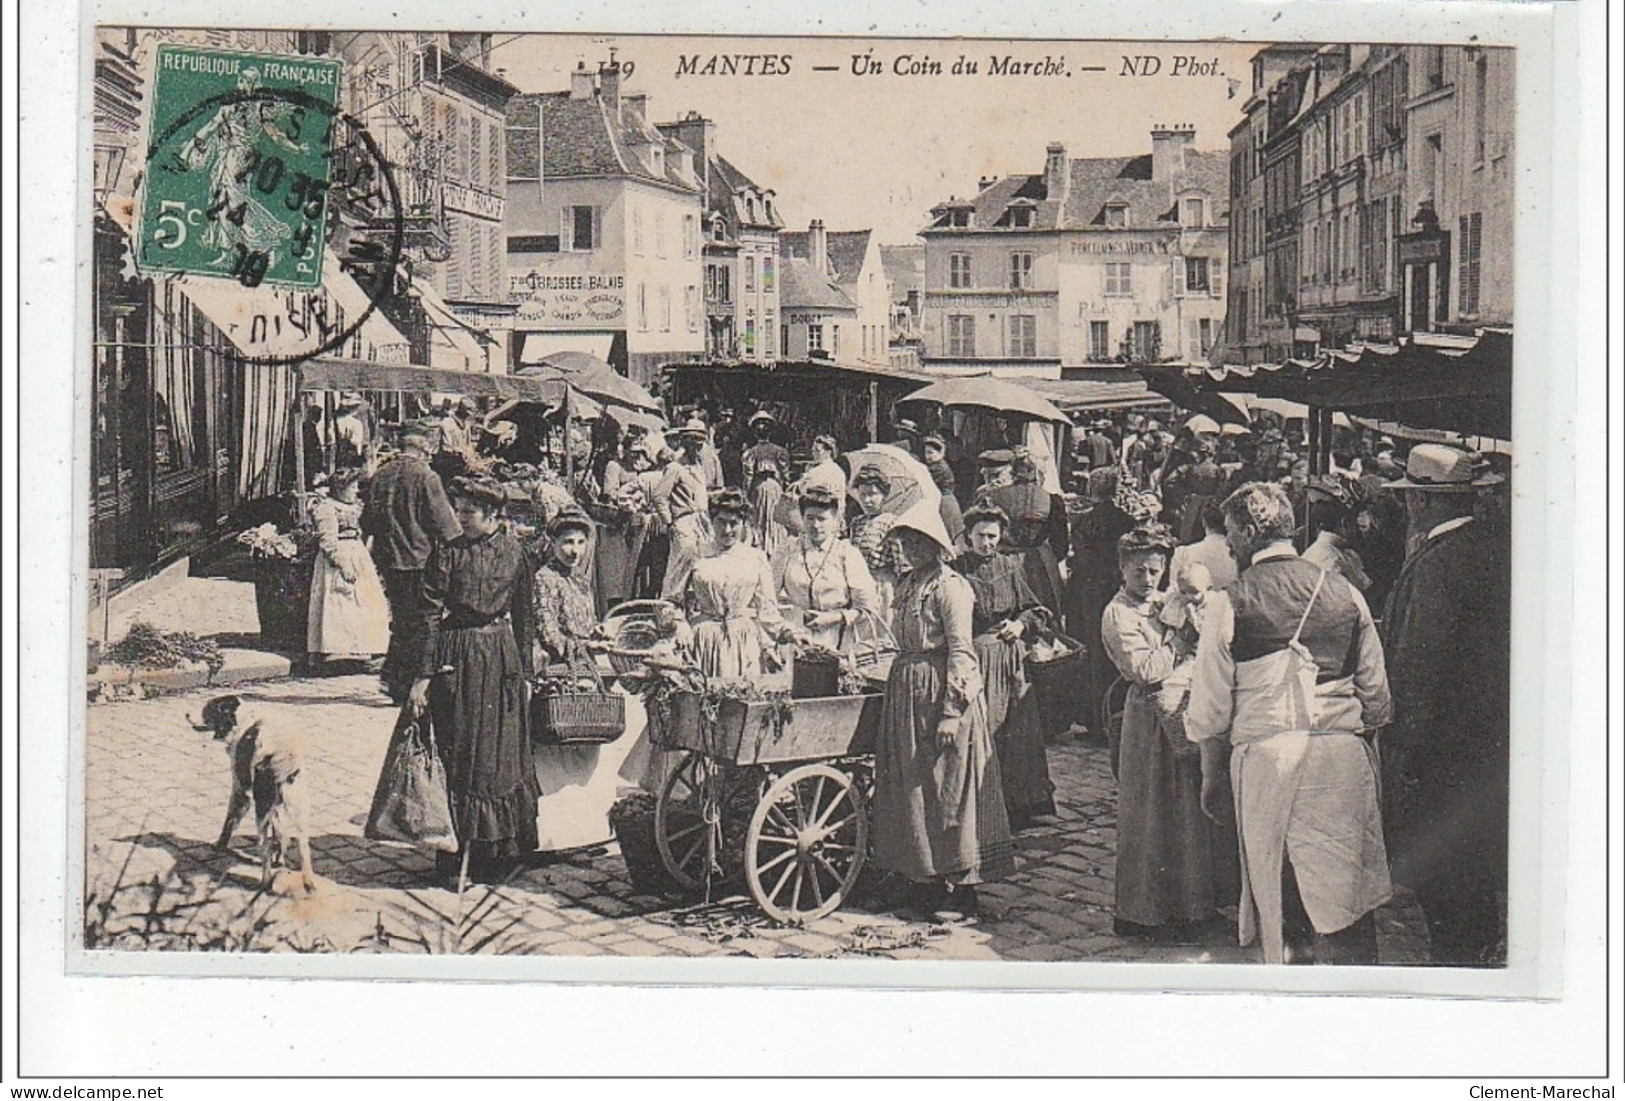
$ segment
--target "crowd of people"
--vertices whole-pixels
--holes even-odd
[[[1198,416],[1174,428],[1134,412],[1079,423],[1062,462],[1027,448],[1021,425],[997,422],[973,456],[947,419],[930,431],[899,420],[889,442],[917,459],[935,493],[896,508],[899,467],[843,456],[833,436],[793,441],[767,408],[741,420],[684,409],[666,431],[600,427],[571,437],[571,477],[512,453],[514,435],[465,404],[400,426],[388,458],[353,425],[343,461],[319,488],[311,511],[320,540],[309,618],[309,650],[326,659],[381,658],[381,681],[399,705],[433,716],[458,830],[476,874],[501,874],[534,852],[546,766],[526,732],[527,690],[536,673],[591,665],[606,613],[627,599],[665,600],[676,613],[681,652],[710,679],[756,680],[795,663],[885,642],[893,653],[875,751],[873,859],[914,884],[904,906],[939,921],[975,917],[978,886],[1013,869],[1014,835],[1056,812],[1046,746],[1068,737],[1107,744],[1118,786],[1115,927],[1119,934],[1179,942],[1227,925],[1271,962],[1378,962],[1374,913],[1399,881],[1415,890],[1429,922],[1435,962],[1478,966],[1504,960],[1508,752],[1509,546],[1504,479],[1483,456],[1446,443],[1399,444],[1371,431],[1340,430],[1329,470],[1314,475],[1296,422],[1224,427]],[[1079,682],[1053,694],[1037,683],[1036,647],[1075,644]]]

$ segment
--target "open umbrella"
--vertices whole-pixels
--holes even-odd
[[[560,351],[547,356],[538,363],[519,369],[518,376],[552,378],[567,383],[578,392],[598,400],[648,412],[660,413],[661,404],[642,387],[617,373],[608,363],[587,353],[572,351]]]
[[[923,500],[934,506],[940,505],[941,494],[924,464],[899,447],[887,444],[871,444],[850,452],[843,456],[850,464],[850,473],[853,477],[866,466],[875,466],[887,477],[891,487],[887,497],[881,507],[882,511],[898,514]]]
[[[899,405],[932,403],[954,408],[976,408],[1025,418],[1070,424],[1068,417],[1052,403],[1024,386],[985,375],[946,379],[910,393],[899,401]]]

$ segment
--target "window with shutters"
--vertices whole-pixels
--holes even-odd
[[[743,290],[748,294],[754,293],[756,288],[756,259],[754,255],[747,255],[745,259]]]
[[[654,213],[654,253],[657,258],[665,258],[667,254],[666,249],[666,235],[665,214],[663,210],[657,209]]]
[[[1104,292],[1105,296],[1123,297],[1132,295],[1131,263],[1112,261],[1104,264]]]
[[[1482,214],[1478,213],[1461,216],[1459,223],[1459,313],[1465,317],[1476,316],[1479,310],[1480,286]]]
[[[445,277],[446,297],[456,299],[465,298],[464,287],[468,250],[466,227],[461,218],[447,218],[448,248],[448,257],[444,268]]]
[[[649,328],[649,316],[648,311],[647,288],[646,284],[640,282],[636,289],[636,308],[639,331],[647,332]]]
[[[1190,294],[1209,294],[1212,289],[1210,276],[1211,266],[1209,257],[1185,257],[1185,293]]]
[[[469,146],[467,166],[467,176],[470,186],[481,189],[487,185],[484,174],[486,163],[484,147],[484,130],[482,122],[476,117],[470,116],[468,120]]]
[[[971,277],[971,255],[967,253],[951,253],[949,257],[950,264],[949,277],[949,287],[953,289],[967,289],[972,286]]]
[[[1204,361],[1211,351],[1217,323],[1210,318],[1191,319],[1189,326],[1189,358],[1196,361]]]
[[[462,224],[466,253],[466,275],[462,297],[469,298],[479,297],[485,285],[485,253],[482,226],[473,220],[455,216],[451,216],[448,220]]]
[[[753,311],[746,310],[744,324],[743,347],[746,356],[753,356],[756,351],[757,322]]]
[[[807,327],[807,347],[809,352],[823,350],[824,345],[823,336],[824,331],[822,323],[810,323]]]
[[[587,205],[564,206],[561,217],[561,250],[566,251],[593,251],[598,247],[600,232],[600,215],[599,208]]]
[[[1033,252],[1012,252],[1009,257],[1009,285],[1011,289],[1018,290],[1030,289],[1032,284],[1032,275],[1034,256]]]
[[[976,353],[975,344],[975,319],[973,315],[948,315],[948,355],[954,357],[974,357]]]
[[[1473,128],[1474,166],[1482,165],[1486,158],[1488,126],[1487,121],[1487,57],[1481,55],[1474,64],[1473,89]]]
[[[1008,337],[1007,354],[1014,358],[1037,358],[1036,336],[1036,319],[1034,315],[1013,314],[1008,317]]]
[[[497,121],[489,121],[487,127],[487,157],[486,178],[491,189],[495,191],[501,190],[498,186],[505,178],[503,170],[503,132]]]
[[[641,207],[634,206],[632,215],[633,254],[640,256],[644,255],[645,248],[643,214]]]
[[[761,284],[763,292],[773,292],[775,288],[776,262],[774,257],[770,254],[763,256],[761,268]]]
[[[1098,362],[1110,360],[1112,356],[1110,341],[1110,329],[1109,322],[1104,320],[1094,320],[1089,322],[1089,359]]]
[[[659,289],[658,299],[660,326],[661,332],[670,332],[672,325],[672,308],[670,286],[662,284]]]
[[[1182,203],[1180,218],[1180,224],[1189,227],[1202,227],[1205,223],[1205,202],[1200,198],[1193,197],[1184,199]]]
[[[773,336],[778,330],[776,315],[773,311],[767,311],[764,315],[762,330],[762,349],[765,358],[771,358]]]

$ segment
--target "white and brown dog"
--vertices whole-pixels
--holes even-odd
[[[242,700],[233,694],[210,699],[203,709],[201,723],[187,717],[197,731],[212,731],[215,740],[223,742],[231,763],[232,790],[225,821],[215,847],[227,851],[238,824],[252,801],[261,852],[262,888],[272,888],[275,868],[285,867],[288,849],[298,847],[300,859],[300,885],[307,894],[316,888],[306,828],[308,780],[304,775],[304,755],[298,739],[265,716],[241,715]]]

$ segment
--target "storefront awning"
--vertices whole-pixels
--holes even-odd
[[[521,366],[538,364],[551,355],[562,352],[578,352],[587,354],[604,361],[608,361],[613,341],[613,334],[596,332],[527,332],[522,334],[523,341],[518,361]]]
[[[455,371],[487,372],[492,369],[489,351],[491,347],[474,332],[472,327],[458,317],[429,284],[415,281],[411,293],[419,299],[429,324],[429,365],[434,368]]]
[[[1325,351],[1312,360],[1290,360],[1281,364],[1233,365],[1207,370],[1163,366],[1140,369],[1152,388],[1188,409],[1199,395],[1230,393],[1251,394],[1429,429],[1510,440],[1512,413],[1512,332],[1508,329],[1485,329],[1472,337],[1441,340],[1421,336],[1395,344],[1358,344],[1342,350]]]
[[[324,250],[322,288],[311,290],[262,284],[251,289],[228,277],[173,276],[175,285],[226,337],[244,358],[289,362],[313,354],[364,316],[361,326],[339,347],[325,349],[336,356],[379,363],[406,364],[411,344],[379,310],[374,309],[366,293],[342,267],[330,250]]]
[[[440,393],[522,400],[558,404],[563,401],[564,383],[549,379],[446,370],[325,357],[300,364],[298,368],[300,390],[308,391],[375,391],[425,394]]]

